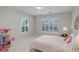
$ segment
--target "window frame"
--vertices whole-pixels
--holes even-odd
[[[21,30],[22,32],[28,32],[29,30],[29,25],[28,27],[29,23],[29,18],[25,17],[22,17],[21,20]],[[25,24],[23,24],[24,20],[25,22],[26,23],[27,20],[27,24]],[[23,27],[24,27],[24,31],[23,31]],[[26,29],[27,26],[27,31]]]
[[[58,33],[59,31],[59,23],[58,18],[44,18],[43,20],[42,18],[41,25],[41,32],[46,33]],[[49,23],[50,24],[49,22],[55,21],[54,20],[58,21],[56,22],[58,23],[54,23],[56,24],[58,29],[57,30],[56,32],[54,29],[53,27],[53,30],[54,31],[50,31],[50,27]],[[42,26],[42,22],[45,22],[43,21],[48,21],[48,23],[49,29],[48,27],[49,30],[47,31],[43,31],[42,28],[43,24]],[[54,27],[55,25],[52,26]]]

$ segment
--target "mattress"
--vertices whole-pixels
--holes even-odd
[[[57,36],[46,35],[42,35],[44,36],[40,36],[40,37],[35,39],[32,43],[32,49],[36,49],[40,51],[47,52],[75,52],[79,51],[79,50],[78,50],[74,48],[69,44],[67,44],[63,39],[65,38]]]

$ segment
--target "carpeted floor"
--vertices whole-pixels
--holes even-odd
[[[21,37],[17,37],[15,41],[12,43],[12,47],[10,48],[10,52],[29,52],[30,50],[32,41],[36,38],[40,36],[38,36],[32,35],[34,36],[29,36]]]

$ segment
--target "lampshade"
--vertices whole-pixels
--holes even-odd
[[[67,27],[63,27],[62,31],[65,33],[69,32],[68,31],[68,28]]]

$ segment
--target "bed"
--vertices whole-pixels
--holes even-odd
[[[63,40],[65,38],[62,37],[49,35],[44,35],[42,36],[41,36],[37,38],[34,40],[33,41],[31,46],[31,50],[32,52],[37,51],[38,51],[41,52],[39,51],[46,52],[78,52],[79,50],[75,48],[72,47],[72,45],[67,43]]]
[[[73,45],[77,44],[77,41],[75,44],[75,40],[78,40],[74,38],[78,35],[76,34],[79,34],[79,15],[78,18],[77,16],[75,20],[74,18],[73,27],[74,27],[73,30],[74,28],[73,32],[68,36],[71,36],[72,37],[72,41],[69,43],[65,42],[63,37],[50,35],[44,35],[39,37],[34,40],[33,41],[31,47],[31,51],[37,51],[41,52],[39,51],[46,52],[78,52],[79,51],[79,45],[77,45],[78,47],[77,47]],[[79,42],[78,41],[78,43],[79,43]],[[77,48],[78,48],[78,49],[77,50]]]

